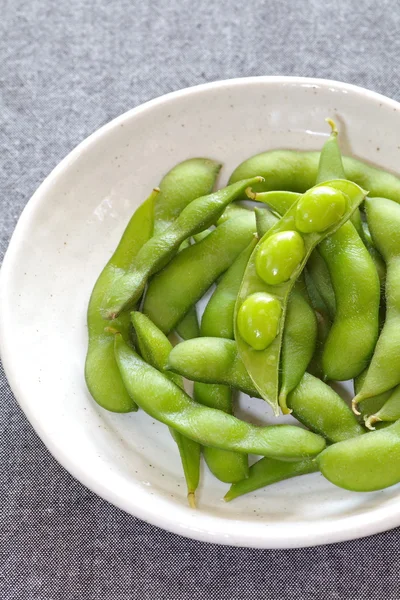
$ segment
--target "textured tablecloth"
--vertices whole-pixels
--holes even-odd
[[[115,116],[147,100],[173,90],[208,81],[241,76],[275,74],[325,77],[358,84],[400,100],[398,63],[400,56],[400,6],[398,0],[290,0],[243,1],[179,0],[72,0],[63,3],[52,0],[1,0],[0,25],[0,255],[1,259],[22,209],[43,178],[82,139]],[[193,541],[162,531],[116,509],[74,480],[50,455],[21,412],[3,375],[0,371],[0,600],[183,600],[303,599],[392,600],[400,599],[400,530],[357,541],[316,548],[285,551],[262,551],[222,547]]]

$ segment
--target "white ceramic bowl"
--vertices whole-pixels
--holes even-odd
[[[10,384],[23,410],[53,455],[82,483],[117,506],[149,522],[188,537],[225,544],[264,548],[285,548],[320,544],[365,536],[400,524],[400,490],[398,486],[377,493],[355,494],[336,488],[317,474],[283,482],[225,505],[221,499],[227,488],[204,471],[198,498],[199,510],[191,510],[186,504],[185,487],[177,453],[167,429],[142,413],[123,415],[107,413],[94,403],[85,386],[83,371],[87,340],[85,316],[89,295],[97,276],[113,250],[132,212],[174,164],[191,156],[209,156],[225,163],[219,184],[224,184],[235,166],[254,153],[273,148],[319,149],[328,133],[324,118],[331,115],[339,124],[343,151],[395,171],[400,165],[399,137],[400,105],[390,99],[353,86],[332,81],[281,77],[261,77],[211,83],[169,94],[130,111],[105,126],[79,145],[48,177],[26,206],[14,233],[1,270],[0,335],[3,362]],[[240,410],[266,423],[274,420],[262,402],[243,399]]]

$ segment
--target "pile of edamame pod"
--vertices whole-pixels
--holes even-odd
[[[195,492],[199,482],[201,454],[213,475],[229,485],[225,501],[288,478],[318,471],[335,485],[354,491],[376,491],[400,482],[400,179],[352,158],[341,156],[335,123],[327,118],[332,132],[320,152],[270,151],[251,157],[236,168],[226,187],[213,192],[221,165],[208,158],[191,158],[174,167],[132,216],[117,248],[95,284],[88,307],[89,344],[84,375],[94,400],[108,411],[129,412],[140,409],[167,425],[179,451],[191,506],[195,507]],[[265,400],[275,415],[291,413],[299,424],[279,425],[257,426],[233,416],[237,391]],[[332,389],[329,382],[354,380],[355,395],[351,406]],[[199,321],[196,305],[210,289],[214,290]],[[192,396],[184,390],[184,378],[194,382]]]

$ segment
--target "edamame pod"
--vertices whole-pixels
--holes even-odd
[[[139,349],[144,360],[159,371],[164,371],[172,345],[168,339],[146,316],[139,312],[131,312],[131,321],[136,333],[136,337]],[[200,445],[196,442],[171,428],[170,432],[178,447],[184,472],[187,488],[189,505],[195,509],[195,492],[199,484],[200,472]],[[183,382],[181,377],[172,373],[167,373],[167,376],[177,385],[183,389]]]
[[[246,160],[235,169],[228,182],[233,183],[243,179],[258,175],[262,176],[265,180],[252,187],[253,191],[260,192],[275,190],[283,190],[304,193],[314,185],[317,178],[320,156],[320,152],[302,152],[290,150],[274,150],[258,154]],[[370,196],[384,197],[400,203],[400,179],[392,174],[376,168],[353,158],[344,156],[342,160],[347,179],[354,182],[369,192]]]
[[[338,486],[351,491],[366,492],[383,489],[400,482],[400,420],[382,430],[370,432],[364,435],[335,444],[326,449],[317,459],[318,466],[323,475],[330,481]]]
[[[149,284],[144,303],[143,310],[164,333],[171,331],[187,312],[189,308],[197,302],[221,274],[225,272],[233,262],[252,240],[256,228],[254,214],[249,211],[241,216],[230,219],[216,228],[209,236],[200,242],[180,252]]]
[[[382,198],[368,198],[365,203],[366,207],[368,223],[374,243],[386,262],[387,270],[385,291],[386,301],[386,319],[377,343],[361,390],[353,400],[353,410],[357,412],[356,406],[362,400],[386,391],[400,384],[400,288],[399,284],[400,276],[400,206],[392,201]]]
[[[286,462],[269,458],[263,458],[254,463],[250,468],[248,478],[232,484],[229,490],[224,497],[224,501],[228,502],[234,499],[272,484],[294,477],[311,473],[318,472],[318,465],[314,459],[306,459],[301,461],[291,462]]]
[[[130,307],[140,298],[149,277],[163,268],[177,252],[180,245],[184,240],[214,224],[228,204],[233,201],[248,187],[258,182],[261,178],[257,177],[245,181],[239,182],[206,196],[195,199],[187,206],[183,210],[171,225],[158,235],[153,237],[145,243],[138,253],[129,270],[116,279],[111,289],[106,295],[102,305],[104,317],[110,319],[117,317],[122,311]]]
[[[332,326],[326,340],[322,356],[323,372],[328,379],[341,381],[354,378],[364,370],[373,352],[378,337],[379,325],[380,283],[375,266],[366,248],[351,222],[348,222],[332,235],[319,243],[319,250],[328,267],[336,299],[336,311]]]
[[[285,329],[283,333],[281,359],[281,376],[279,396],[279,402],[281,406],[285,406],[287,396],[300,382],[303,377],[316,349],[317,331],[317,322],[315,314],[307,299],[303,281],[298,281],[292,291],[288,300],[285,324]]]
[[[198,338],[181,343],[174,347],[169,356],[167,368],[191,380],[228,385],[243,391],[251,396],[259,396],[237,352],[235,341],[218,338]],[[326,384],[306,372],[297,388],[288,395],[288,406],[292,409],[293,415],[315,432],[322,433],[325,438],[334,442],[358,435],[364,431],[351,410],[340,396]]]
[[[189,203],[198,198],[211,193],[213,189],[222,165],[217,162],[207,158],[193,158],[184,161],[173,167],[163,178],[159,186],[160,192],[155,203],[154,211],[155,215],[154,234],[157,235],[167,229]]]
[[[106,324],[102,317],[100,308],[104,297],[108,292],[120,274],[126,271],[131,265],[140,249],[153,235],[154,215],[154,202],[159,189],[153,191],[149,197],[135,212],[127,226],[116,250],[97,280],[90,298],[87,315],[89,342],[85,366],[85,377],[88,388],[92,396],[99,405],[108,410],[115,412],[128,412],[137,410],[137,407],[127,392],[123,383],[115,360],[112,337],[104,331]],[[116,324],[125,339],[129,340],[129,327],[130,323],[129,312],[121,315]]]
[[[279,414],[278,394],[279,386],[279,366],[283,331],[288,297],[295,281],[301,273],[311,252],[317,244],[344,224],[365,197],[365,191],[349,181],[336,180],[322,186],[317,186],[298,199],[280,220],[262,239],[254,250],[247,267],[238,296],[235,311],[235,338],[237,342],[239,352],[248,372],[260,394],[272,407],[275,414]],[[305,250],[291,276],[289,280],[280,285],[269,285],[262,279],[257,271],[256,259],[259,248],[274,234],[286,231],[293,232],[302,237]],[[243,337],[243,327],[239,327],[238,318],[245,303],[257,294],[263,294],[274,299],[280,303],[282,314],[275,338],[270,345],[261,350],[253,348]],[[327,227],[324,219],[323,231],[317,231],[321,227],[316,219],[317,213],[314,197],[315,193],[320,197],[322,189],[330,189],[329,196],[345,203],[343,215],[338,212],[336,222]],[[316,228],[316,232],[304,233],[298,231],[298,217],[306,214],[313,214],[310,228]],[[313,206],[311,213],[309,213],[307,203]],[[286,406],[282,404],[282,412],[288,412]]]
[[[390,397],[393,390],[389,390],[375,396],[370,397],[363,400],[358,404],[358,408],[365,421],[370,415],[372,415],[379,411]],[[356,396],[362,388],[367,373],[367,369],[354,379],[354,390]]]
[[[365,419],[366,426],[370,429],[374,429],[374,424],[381,422],[394,422],[400,420],[400,386],[397,386],[392,392],[389,397],[380,409],[376,412]]]
[[[257,427],[218,410],[206,407],[195,402],[180,388],[164,375],[143,361],[126,343],[120,334],[115,334],[115,355],[124,382],[133,400],[148,414],[201,444],[207,446],[287,460],[299,460],[319,454],[325,448],[325,440],[320,436],[295,426],[285,425]]]

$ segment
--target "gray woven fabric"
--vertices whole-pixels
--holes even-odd
[[[2,257],[20,212],[40,182],[75,145],[105,122],[134,106],[172,90],[216,79],[263,74],[279,74],[327,77],[362,85],[400,100],[398,77],[400,10],[398,0],[325,0],[292,0],[204,1],[72,0],[60,4],[50,0],[2,0],[0,28],[0,258]],[[397,600],[400,596],[399,530],[357,541],[312,549],[285,551],[260,551],[220,547],[187,540],[153,527],[126,514],[89,492],[55,462],[27,422],[0,371],[1,472],[0,477],[0,599],[5,600],[153,600],[296,599]]]

